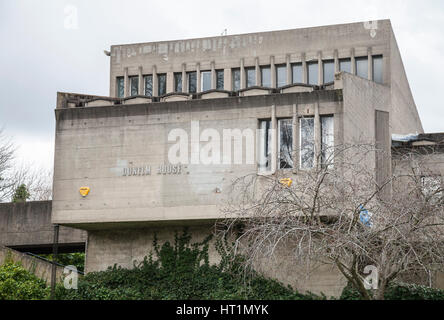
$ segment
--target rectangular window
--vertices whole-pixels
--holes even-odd
[[[201,74],[201,92],[205,92],[206,91],[211,90],[211,71],[202,71]]]
[[[144,77],[144,81],[145,85],[144,88],[145,92],[145,96],[152,96],[153,94],[153,79],[152,75],[147,75],[145,76]]]
[[[240,90],[240,69],[233,69],[232,72],[232,80],[233,86],[232,84],[233,91],[237,91]]]
[[[321,116],[321,133],[322,137],[321,146],[321,162],[323,166],[331,167],[333,166],[334,148],[334,116]]]
[[[261,85],[268,88],[271,87],[271,70],[270,66],[265,66],[267,67],[261,67]]]
[[[254,67],[252,68],[245,68],[247,81],[246,86],[247,88],[252,87],[256,85],[256,71]]]
[[[356,72],[357,76],[361,77],[365,79],[368,79],[368,57],[360,57],[355,59],[356,61]]]
[[[300,118],[299,124],[300,126],[300,168],[304,170],[314,168],[314,158],[315,154],[314,152],[315,148],[314,131],[314,117],[309,117],[307,118]]]
[[[166,74],[159,74],[157,75],[158,81],[158,96],[161,96],[166,94]]]
[[[129,77],[130,83],[130,96],[134,96],[138,95],[138,86],[139,84],[138,79],[139,81],[138,76],[131,76],[133,77]]]
[[[340,59],[339,62],[339,68],[341,72],[344,72],[351,73],[351,60],[350,58],[346,58],[344,59]]]
[[[216,89],[220,90],[224,90],[224,70],[216,70]]]
[[[188,91],[190,93],[196,93],[197,91],[197,73],[195,72],[189,72],[187,73]]]
[[[124,77],[117,77],[116,82],[116,94],[118,98],[123,98],[124,96]]]
[[[323,61],[323,80],[324,84],[333,82],[334,80],[335,67],[334,60],[330,60],[326,61]]]
[[[309,62],[308,64],[307,62],[308,76],[308,84],[313,85],[317,85],[319,84],[318,75],[318,62]]]
[[[282,119],[278,121],[278,125],[279,135],[278,139],[279,151],[279,169],[290,169],[294,167],[292,155],[293,153],[293,119]]]
[[[373,80],[378,83],[382,84],[383,82],[383,56],[381,55],[377,56],[373,56]]]
[[[174,91],[177,92],[182,92],[182,73],[174,73]]]
[[[287,70],[286,65],[278,65],[280,66],[276,66],[276,80],[277,88],[283,87],[287,85]]]
[[[303,70],[302,63],[297,63],[292,65],[292,83],[294,84],[299,83],[303,83]]]
[[[272,158],[271,146],[272,142],[271,137],[272,137],[271,132],[271,120],[261,120],[259,123],[259,135],[258,158],[258,162],[259,171],[262,172],[271,171],[271,156]]]

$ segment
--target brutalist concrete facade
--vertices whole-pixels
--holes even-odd
[[[333,116],[334,143],[376,142],[390,153],[391,134],[421,133],[423,129],[410,90],[390,22],[385,20],[369,24],[363,23],[212,38],[115,46],[111,47],[110,97],[94,97],[63,93],[58,95],[52,222],[88,230],[86,271],[102,270],[115,263],[129,267],[147,255],[155,232],[164,240],[171,239],[174,230],[180,231],[183,226],[190,226],[198,239],[211,232],[214,221],[224,217],[222,211],[233,179],[258,172],[257,159],[249,165],[243,152],[242,164],[183,165],[179,171],[169,166],[168,152],[175,143],[167,140],[171,130],[181,129],[192,137],[191,124],[198,122],[200,131],[211,129],[221,132],[225,129],[258,130],[260,120],[269,119],[274,129],[279,119],[292,119],[294,169],[285,169],[285,174],[296,179],[304,171],[299,169],[299,118],[313,117],[315,132],[319,133],[322,116]],[[277,265],[263,265],[263,271],[302,290],[338,295],[344,284],[343,279],[328,265],[311,278],[300,281],[284,260]],[[390,158],[368,158],[368,165],[375,169],[375,177],[387,174],[391,171]],[[382,56],[382,83],[373,82],[373,56]],[[334,82],[324,83],[322,68],[325,61],[334,61]],[[311,62],[318,62],[318,84],[307,85]],[[262,87],[260,66],[269,66],[271,71],[270,87]],[[197,72],[196,93],[187,92],[187,72]],[[358,76],[356,59],[367,57],[367,79]],[[200,71],[210,71],[211,87],[201,93]],[[290,71],[295,63],[300,63],[303,83],[293,83]],[[143,78],[152,75],[152,96],[144,97]],[[158,96],[157,74],[165,75],[166,90],[164,95]],[[350,58],[351,72],[339,72],[342,58]],[[252,87],[246,88],[248,67],[256,70]],[[233,91],[232,71],[239,69],[239,90]],[[182,75],[182,91],[175,92],[174,73]],[[216,70],[223,70],[223,88],[216,89]],[[285,81],[277,85],[279,67],[287,71]],[[117,98],[117,79],[123,83],[124,95]],[[131,91],[130,76],[138,79],[138,90]],[[79,192],[80,187],[88,187],[91,191],[84,198]],[[217,261],[217,254],[211,251],[212,260]]]

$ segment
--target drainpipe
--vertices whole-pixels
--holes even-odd
[[[57,263],[58,248],[59,232],[59,225],[54,225],[54,229],[53,248],[53,253],[51,277],[51,300],[54,300],[55,295],[56,277],[57,267],[56,263]]]

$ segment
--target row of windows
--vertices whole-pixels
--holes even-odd
[[[378,83],[383,83],[383,56],[372,56],[373,74],[373,80]],[[319,85],[319,65],[316,60],[315,62],[307,62],[307,83],[311,85]],[[324,60],[322,63],[323,83],[329,83],[334,81],[335,68],[335,64],[334,60]],[[357,76],[367,79],[369,78],[368,69],[368,57],[357,57],[355,60],[355,68]],[[296,63],[291,65],[291,84],[304,83],[304,73],[302,63]],[[276,87],[280,88],[287,85],[287,65],[276,65]],[[264,87],[271,87],[271,66],[260,66],[260,85]],[[211,71],[201,71],[201,77],[200,92],[209,91],[212,87],[212,75]],[[245,88],[256,86],[256,67],[245,67]],[[197,71],[186,73],[187,92],[192,93],[197,93]],[[241,89],[241,71],[239,67],[232,70],[232,90],[237,91]],[[144,79],[144,95],[149,96],[153,96],[153,75],[147,75],[143,77]],[[157,74],[158,91],[156,95],[160,96],[166,94],[166,74]],[[130,96],[139,95],[139,80],[138,76],[129,76],[130,88]],[[215,88],[219,90],[224,90],[224,70],[216,70],[215,75]],[[183,92],[183,77],[182,73],[174,73],[174,88],[175,92]],[[351,58],[339,59],[339,71],[352,72]],[[124,97],[124,77],[117,77],[117,97]]]

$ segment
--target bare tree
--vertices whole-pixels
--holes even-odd
[[[0,202],[5,201],[11,197],[9,193],[12,184],[9,176],[14,156],[15,149],[10,139],[4,136],[2,128],[0,130]]]
[[[250,175],[237,180],[233,185],[231,200],[225,210],[230,219],[223,222],[223,236],[231,235],[241,227],[242,231],[236,238],[233,251],[245,255],[245,269],[254,267],[258,260],[275,256],[279,248],[285,247],[291,252],[294,262],[311,269],[315,263],[333,264],[360,294],[363,299],[383,299],[386,288],[403,274],[421,269],[430,274],[437,266],[442,268],[444,264],[443,227],[444,222],[443,195],[440,179],[428,164],[434,154],[405,152],[396,156],[391,173],[382,178],[377,176],[373,159],[383,159],[381,151],[370,145],[337,146],[327,159],[315,161],[315,168],[292,175],[292,171],[270,176]],[[376,266],[378,280],[374,284],[364,273],[365,266]],[[282,178],[293,178],[293,183]],[[373,285],[372,295],[368,290]],[[423,179],[433,176],[437,179]]]

